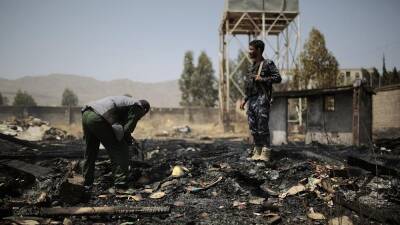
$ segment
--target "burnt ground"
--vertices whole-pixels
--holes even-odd
[[[104,150],[101,151],[96,166],[96,180],[90,195],[81,195],[85,192],[81,189],[64,191],[66,179],[78,175],[83,146],[82,141],[57,142],[19,143],[0,139],[0,168],[1,224],[20,224],[28,219],[44,224],[196,224],[345,224],[345,216],[355,224],[400,224],[400,193],[399,189],[400,173],[400,139],[378,141],[374,147],[357,147],[293,144],[273,148],[272,161],[268,163],[247,161],[250,146],[241,139],[210,139],[206,140],[164,139],[141,140],[144,160],[134,159],[131,166],[131,171],[134,182],[129,190],[119,190],[112,187],[111,164]],[[41,209],[65,207],[69,206],[154,207],[168,206],[170,211],[162,213],[150,212],[146,214],[133,213],[102,215],[55,216],[43,215]],[[172,177],[171,173],[173,166],[180,166],[185,174],[179,177]],[[341,218],[339,223],[331,220],[337,217]]]

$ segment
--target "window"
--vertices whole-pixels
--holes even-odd
[[[360,74],[357,72],[355,75],[355,79],[360,79]]]
[[[350,83],[351,81],[350,75],[350,71],[346,71],[346,84]]]
[[[324,103],[324,110],[330,112],[336,111],[335,110],[335,100],[334,96],[325,96]]]
[[[339,80],[339,84],[343,85],[344,83],[345,85],[344,74],[345,73],[340,73]]]

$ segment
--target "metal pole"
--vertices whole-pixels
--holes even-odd
[[[277,63],[276,61],[278,69],[281,69],[280,62],[281,61],[280,56],[280,48],[279,33],[277,36],[277,44],[276,42],[277,46],[277,53],[276,51],[277,59]]]
[[[267,42],[266,38],[265,27],[265,13],[262,13],[262,32],[261,30],[262,34],[262,40],[265,42]],[[264,51],[265,52],[267,52],[267,50],[265,47]],[[266,48],[267,46],[265,45]]]
[[[230,72],[229,63],[229,58],[228,45],[226,45],[225,54],[225,73],[226,79],[225,77],[226,83],[226,105],[227,113],[226,118],[229,120],[230,104],[230,81],[229,76]],[[226,33],[227,35],[230,33],[229,28],[229,20],[226,20]]]
[[[224,35],[222,29],[220,32],[220,39],[219,58],[219,69],[220,67],[219,74],[219,80],[220,78],[219,85],[219,98],[220,116],[220,122],[223,126],[224,127],[225,110],[225,106],[224,101],[225,103],[224,92]]]
[[[286,67],[286,71],[288,71],[290,66],[289,59],[290,61],[289,57],[290,59],[289,54],[289,49],[290,47],[289,42],[290,44],[289,35],[289,26],[288,26],[285,31],[286,39],[286,63],[287,63]]]

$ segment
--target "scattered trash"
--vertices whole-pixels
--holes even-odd
[[[245,209],[246,207],[246,202],[244,202],[234,201],[233,203],[233,207],[240,209]]]
[[[178,133],[187,134],[191,132],[191,129],[188,125],[184,125],[186,126],[176,127],[173,128],[176,133]]]
[[[36,201],[36,204],[42,204],[48,201],[48,196],[46,192],[41,192],[41,193]]]
[[[132,195],[132,194],[136,192],[136,190],[132,188],[127,188],[129,189],[117,189],[116,192],[120,194]]]
[[[20,224],[62,224],[65,217],[75,224],[131,224],[140,219],[142,223],[157,224],[185,224],[214,222],[222,224],[227,219],[233,224],[318,224],[343,225],[355,223],[374,221],[380,224],[399,224],[397,215],[400,199],[397,190],[400,183],[397,174],[377,176],[356,166],[350,168],[345,164],[337,164],[320,159],[299,157],[298,152],[309,151],[318,154],[340,158],[347,158],[339,154],[347,154],[347,150],[332,151],[326,146],[301,147],[277,146],[274,153],[277,157],[269,164],[245,161],[247,144],[242,141],[219,139],[212,141],[199,141],[198,139],[148,140],[143,148],[146,155],[150,152],[151,158],[145,164],[131,163],[130,171],[134,178],[130,189],[112,189],[112,165],[105,151],[100,150],[96,170],[95,182],[90,189],[85,188],[78,192],[92,192],[88,201],[70,209],[68,201],[79,196],[74,192],[61,192],[61,186],[75,188],[74,178],[81,170],[80,165],[70,163],[82,157],[82,142],[51,142],[47,145],[12,139],[0,135],[1,158],[0,163],[0,185],[1,203],[10,209],[7,215],[14,215],[18,222],[2,218],[0,222]],[[377,169],[385,169],[388,165],[398,166],[397,147],[390,147],[391,152],[378,151],[377,160],[382,161],[388,157],[392,162]],[[151,207],[165,204],[175,208],[169,215],[164,207]],[[328,216],[328,212],[341,213],[348,215],[332,219],[332,215]],[[359,156],[370,151],[359,151],[351,149],[352,154]],[[13,127],[15,132],[20,132],[18,127]],[[314,207],[315,211],[308,207]]]
[[[114,206],[106,206],[102,207],[67,207],[61,208],[63,207],[49,208],[42,208],[36,213],[43,216],[52,217],[56,217],[62,215],[70,216],[97,215],[105,215],[128,214],[161,214],[170,212],[170,208],[166,206],[166,207],[161,206],[153,207],[136,207]],[[35,215],[35,213],[28,213],[31,215]]]
[[[312,177],[310,177],[309,179],[308,177],[308,182],[306,186],[310,191],[314,191],[314,190],[317,186],[318,185],[321,183],[321,179],[316,178]]]
[[[153,199],[159,199],[164,197],[165,196],[165,192],[154,192],[156,193],[152,193],[149,197]]]
[[[344,216],[340,217],[336,217],[332,219],[331,218],[328,222],[328,225],[353,225],[353,223],[349,217],[347,216]]]
[[[21,217],[23,218],[5,218],[5,219],[10,221],[13,222],[9,224],[27,225],[39,225],[44,223],[40,223],[40,221],[35,220],[31,218],[25,218]],[[8,224],[7,222],[6,224]]]
[[[179,207],[183,207],[185,205],[183,201],[175,201],[173,204],[174,206]]]
[[[278,214],[274,213],[268,213],[263,216],[266,217],[267,223],[268,224],[272,224],[270,225],[277,224],[281,221],[281,217]]]
[[[210,182],[212,183],[207,184],[202,187],[195,187],[191,186],[184,188],[189,192],[197,192],[208,189],[209,188],[215,185],[221,181],[224,178],[220,177],[214,181]]]
[[[265,198],[253,198],[249,200],[249,203],[257,205],[259,205],[263,204],[263,203],[265,200]]]
[[[314,212],[314,210],[315,209],[311,208],[309,209],[309,213],[307,213],[307,217],[314,220],[322,220],[326,219],[324,215],[322,213]]]
[[[259,187],[261,188],[261,189],[266,192],[271,196],[277,196],[279,195],[278,192],[277,192],[273,190],[267,186],[267,183],[265,183]]]
[[[176,179],[172,179],[174,180],[170,180],[165,182],[161,184],[161,188],[165,188],[169,186],[178,184],[178,180]]]
[[[115,194],[116,192],[117,191],[113,188],[109,188],[108,191],[110,194]]]
[[[150,188],[146,188],[142,191],[145,193],[149,194],[153,193],[153,189]]]
[[[209,217],[208,213],[204,212],[200,214],[200,218],[207,220],[209,219]]]
[[[146,159],[150,159],[154,157],[152,156],[158,154],[160,150],[158,149],[156,149],[152,151],[148,151],[146,155]]]
[[[109,195],[101,194],[103,195],[98,195],[97,197],[102,199],[106,199],[109,198]]]
[[[64,218],[63,223],[63,225],[73,225],[73,222],[68,218]]]
[[[55,140],[74,140],[75,138],[74,136],[69,134],[65,131],[59,128],[51,127],[49,122],[40,120],[39,118],[35,118],[30,116],[30,117],[19,119],[14,118],[8,121],[4,121],[3,124],[0,124],[0,133],[13,136],[23,140],[33,141],[37,141],[48,140],[48,141]]]
[[[135,195],[130,195],[128,196],[128,200],[141,201],[143,200],[143,196],[142,198],[141,194],[137,194]]]
[[[181,177],[185,175],[185,171],[186,172],[190,171],[185,167],[181,166],[174,166],[172,172],[171,176],[174,177]]]
[[[300,192],[302,192],[306,190],[306,187],[304,185],[300,184],[297,185],[292,187],[286,192],[285,192],[278,196],[281,198],[286,198],[284,197],[294,195]]]
[[[333,188],[329,178],[325,178],[327,179],[322,179],[321,182],[321,187],[326,191],[329,193],[333,193],[336,191]]]
[[[120,225],[133,225],[136,223],[134,222],[126,222],[119,224]]]

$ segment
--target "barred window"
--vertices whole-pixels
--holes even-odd
[[[324,103],[324,110],[327,111],[331,111],[329,112],[335,111],[335,100],[334,96],[325,96]]]

